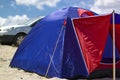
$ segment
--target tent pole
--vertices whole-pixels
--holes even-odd
[[[86,67],[87,72],[89,73],[89,71],[87,67],[87,65],[84,58],[83,52],[81,48],[77,34],[77,33],[74,26],[73,19],[71,19],[73,27],[77,41],[81,52],[82,52],[82,57]]]
[[[56,50],[61,36],[62,32],[64,28],[64,26],[62,26],[57,40],[55,46],[55,47],[52,54],[50,58],[50,61],[47,68],[45,75],[45,77],[47,77],[51,64],[52,64],[55,53]]]
[[[113,80],[115,80],[116,76],[116,71],[115,58],[115,19],[114,10],[113,12],[113,16],[112,14],[113,20]]]

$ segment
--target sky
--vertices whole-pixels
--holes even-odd
[[[42,16],[46,16],[59,9],[60,9],[71,6],[80,7],[86,9],[88,9],[99,14],[111,13],[114,9],[116,11],[114,12],[120,13],[120,5],[119,7],[120,0],[0,0],[0,26],[11,25],[17,24],[25,22],[25,21],[35,17]]]

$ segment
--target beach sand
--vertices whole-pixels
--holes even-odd
[[[17,49],[17,47],[13,47],[8,45],[0,45],[0,80],[47,80],[47,78],[40,76],[34,73],[25,72],[24,70],[20,70],[16,68],[13,68],[9,67],[10,62],[13,57],[15,52]],[[48,79],[51,80],[61,80],[58,78],[50,78],[52,79]],[[66,79],[61,79],[64,80]]]
[[[0,43],[0,80],[68,80],[66,79],[62,79],[54,77],[56,78],[48,78],[50,79],[41,76],[34,73],[26,72],[24,70],[20,70],[16,68],[13,68],[9,67],[10,62],[12,59],[14,55],[16,50],[17,50],[17,47],[15,47],[7,45],[1,45]],[[96,80],[113,80],[110,78],[105,78],[103,79],[93,79]],[[83,79],[77,79],[80,80],[85,80]],[[116,79],[116,80],[120,80],[120,79]]]

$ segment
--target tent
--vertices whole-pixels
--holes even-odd
[[[25,38],[21,44],[18,48],[10,64],[11,67],[15,67],[23,69],[27,71],[34,72],[41,75],[48,77],[54,77],[69,78],[80,75],[85,76],[89,76],[89,73],[86,67],[86,65],[84,61],[84,59],[81,53],[82,53],[79,47],[79,45],[75,35],[75,30],[74,32],[73,25],[71,19],[72,18],[83,17],[97,15],[97,14],[91,11],[77,7],[70,7],[68,8],[64,8],[52,13],[52,14],[49,15],[40,20],[33,28]],[[101,62],[101,63],[105,61],[107,59],[111,59],[111,53],[108,58],[108,52],[106,52],[109,48],[110,50],[109,42],[110,44],[112,40],[110,36],[109,36],[107,40],[108,40],[104,51],[103,54],[103,58]],[[117,55],[118,57],[119,60],[119,55]]]
[[[108,29],[107,26],[104,26],[102,24],[99,24],[104,22],[99,22],[97,24],[94,24],[95,22],[97,22],[97,18],[96,21],[95,21],[95,19],[94,19],[94,22],[93,22],[94,26],[91,26],[92,23],[90,23],[90,19],[84,18],[84,20],[82,18],[78,18],[78,22],[76,18],[76,22],[74,27],[77,27],[78,26],[79,28],[76,29],[77,32],[79,37],[80,37],[79,40],[80,42],[82,42],[80,46],[85,46],[83,47],[84,49],[83,49],[83,52],[86,52],[87,54],[85,55],[84,53],[84,56],[86,56],[87,55],[87,57],[86,60],[88,60],[88,62],[91,62],[92,60],[91,61],[92,57],[90,56],[90,57],[88,57],[89,54],[88,54],[89,52],[93,54],[93,57],[97,57],[95,59],[93,59],[93,61],[96,61],[97,60],[98,61],[98,58],[100,58],[101,57],[102,58],[101,61],[100,61],[99,66],[97,66],[97,68],[89,75],[90,78],[98,78],[98,77],[112,77],[113,76],[113,72],[112,72],[113,71],[112,69],[113,69],[113,53],[114,53],[113,51],[113,20],[116,22],[114,24],[115,25],[115,45],[116,47],[115,47],[115,61],[117,62],[115,64],[116,65],[116,77],[120,77],[119,73],[120,74],[120,54],[119,53],[120,53],[120,38],[119,38],[119,35],[120,35],[120,15],[116,13],[114,13],[114,15],[111,15],[111,19],[110,19],[111,20],[110,23],[109,23],[110,25],[108,26]],[[99,42],[101,44],[101,42],[103,42],[103,38],[105,38],[105,36],[106,34],[108,35],[106,36],[106,42],[104,43],[105,44],[105,47],[104,46],[102,46],[104,50],[102,50],[103,52],[102,52],[102,55],[101,54],[99,54],[99,52],[97,52],[97,54],[98,56],[95,56],[96,53],[94,54],[93,53],[95,49],[92,49],[90,45],[91,45],[91,42],[90,41],[92,41],[93,40],[93,42],[95,43],[95,42]],[[106,33],[103,32],[99,32],[98,28],[101,28],[100,30],[103,31],[107,28]],[[91,65],[94,65],[94,63],[87,64],[87,66],[91,66]],[[83,37],[82,37],[83,35],[82,34],[84,34],[84,38],[86,38],[86,40],[83,40]],[[98,45],[98,43],[94,45],[98,45],[98,47],[100,47],[100,45]],[[88,35],[89,32],[89,36],[86,37],[86,35]],[[104,37],[101,37],[102,35],[104,35]],[[113,19],[113,17],[112,16],[114,16],[115,18]],[[96,28],[95,31],[94,31],[94,28]],[[96,26],[96,25],[100,25],[100,26]],[[92,31],[94,31],[92,35]],[[98,31],[99,33],[96,32],[95,31]],[[89,41],[90,38],[92,39]],[[91,38],[91,36],[94,36]],[[79,30],[78,32],[77,29]],[[91,28],[89,29],[89,27]],[[102,29],[102,27],[104,28]],[[97,38],[99,38],[98,40]],[[90,50],[92,51],[90,52]],[[88,49],[85,49],[88,48]],[[79,21],[79,20],[81,20]],[[86,26],[86,25],[88,25]],[[92,28],[92,27],[94,27]],[[91,29],[93,29],[91,30]],[[108,32],[108,34],[107,33]],[[81,34],[81,33],[83,33]],[[100,36],[98,37],[98,36]],[[85,42],[86,41],[86,43]],[[87,42],[89,42],[87,43]],[[86,44],[88,44],[86,45]],[[90,48],[89,47],[90,46]],[[101,17],[102,17],[102,16]],[[90,18],[90,17],[89,17]],[[75,21],[75,20],[74,20]],[[107,23],[106,23],[107,24]],[[91,27],[90,26],[91,26]],[[95,27],[94,26],[95,26]],[[96,27],[97,27],[97,28]],[[84,29],[85,28],[85,29]],[[87,33],[87,34],[86,34]],[[94,35],[95,34],[95,35]],[[97,34],[97,35],[96,34]],[[95,35],[96,35],[96,36]],[[90,38],[89,37],[90,37]],[[101,37],[101,38],[100,38]],[[90,49],[91,48],[91,49]],[[97,48],[98,49],[98,48]],[[102,48],[101,49],[102,49]],[[85,51],[86,50],[86,51]],[[91,54],[90,54],[91,55]],[[99,54],[99,55],[98,54]],[[99,56],[99,57],[98,57]],[[84,58],[85,58],[85,57]]]

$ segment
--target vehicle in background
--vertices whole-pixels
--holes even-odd
[[[28,33],[31,29],[31,28],[35,26],[38,21],[42,19],[42,17],[36,17],[38,18],[34,18],[29,20],[25,23],[21,25],[13,25],[0,27],[0,43],[6,43],[13,44],[15,46],[19,46],[22,41],[24,38]]]

